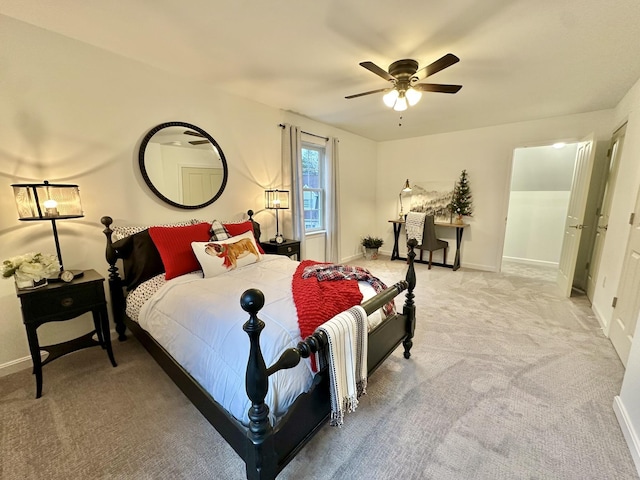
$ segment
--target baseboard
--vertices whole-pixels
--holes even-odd
[[[603,332],[606,337],[609,337],[609,328],[610,324],[601,313],[598,309],[596,305],[592,302],[592,310],[594,313],[600,325]]]
[[[639,475],[640,475],[640,439],[632,424],[629,419],[628,415],[620,396],[616,396],[614,399],[613,408],[619,424],[629,449]]]
[[[25,369],[32,368],[33,364],[30,356],[25,357],[10,361],[0,365],[0,378],[20,371]]]
[[[347,263],[351,261],[363,258],[365,256],[361,253],[353,255],[352,255],[348,257],[343,257],[341,261],[341,263]],[[381,251],[379,255],[383,255]]]
[[[465,262],[461,262],[461,268],[466,268],[470,269],[490,272],[494,272],[494,273],[498,271],[496,266],[491,266],[487,265],[477,264]]]
[[[0,365],[0,378],[26,369],[30,369],[34,366],[31,357],[32,356],[27,356],[10,361]],[[116,340],[118,336],[114,329],[110,331],[111,343],[113,344]],[[48,354],[48,353],[41,351],[41,358],[44,360]]]
[[[506,260],[518,263],[538,266],[559,267],[559,262],[554,262],[539,260],[531,259],[516,257],[503,256],[503,259]]]
[[[392,250],[388,250],[380,248],[379,250],[379,254],[382,255],[387,256],[390,258],[392,254]],[[360,257],[356,255],[354,258],[358,258]],[[364,254],[360,255],[363,256],[364,256]]]
[[[496,266],[483,265],[465,262],[461,262],[461,268],[466,268],[476,270],[491,272],[496,272],[498,271]],[[344,263],[353,260],[362,258],[364,254],[357,254],[342,260]],[[392,251],[389,251],[380,249],[379,253],[381,257],[388,257],[385,259],[390,259]],[[451,263],[452,259],[448,259],[448,263]]]

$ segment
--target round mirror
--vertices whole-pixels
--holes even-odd
[[[149,188],[163,201],[179,208],[190,209],[202,208],[214,202],[223,192],[227,182],[228,170],[226,159],[219,145],[207,132],[196,126],[185,122],[167,122],[154,127],[143,139],[139,151],[139,164],[142,175]]]

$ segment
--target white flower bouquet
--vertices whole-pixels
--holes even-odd
[[[2,261],[2,277],[9,278],[15,275],[17,278],[33,280],[35,282],[55,276],[59,273],[60,267],[57,256],[50,254],[45,254],[31,252]]]

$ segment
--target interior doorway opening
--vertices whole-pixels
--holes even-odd
[[[502,272],[544,280],[555,281],[558,270],[562,246],[565,222],[570,196],[578,143],[517,148],[514,150],[509,198],[509,202],[502,259]]]

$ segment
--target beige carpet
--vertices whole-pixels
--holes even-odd
[[[510,274],[496,274],[462,269],[457,272],[418,264],[418,320],[412,358],[406,361],[399,350],[375,373],[357,411],[347,416],[343,429],[325,427],[282,473],[281,479],[422,479],[441,480],[496,479],[639,479],[612,410],[613,396],[618,395],[624,370],[611,345],[602,334],[585,298],[565,299],[558,296],[552,282]],[[112,369],[104,352],[96,347],[63,357],[45,367],[43,398],[34,400],[35,382],[27,370],[0,379],[0,479],[243,479],[244,464],[177,389],[135,339],[113,345],[118,367]],[[400,277],[406,265],[381,259],[361,262],[390,284]]]

